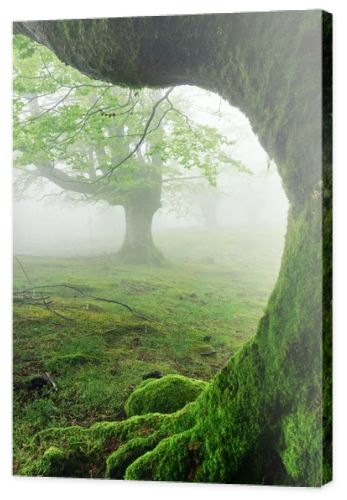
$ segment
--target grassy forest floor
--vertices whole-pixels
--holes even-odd
[[[66,288],[48,289],[47,293],[52,301],[51,309],[72,319],[68,321],[42,306],[15,303],[13,340],[14,370],[14,471],[18,470],[22,450],[35,433],[49,427],[77,424],[87,426],[97,421],[120,419],[124,417],[123,406],[128,396],[146,373],[157,370],[163,374],[176,373],[208,381],[254,332],[278,273],[283,240],[278,230],[265,229],[254,231],[225,228],[211,233],[200,230],[168,230],[155,234],[155,241],[170,263],[167,267],[157,268],[117,266],[115,255],[105,255],[87,258],[65,258],[18,256],[33,286],[67,284],[77,287],[88,294],[122,301],[139,313],[139,316],[116,304],[95,301]],[[31,377],[45,373],[49,373],[59,390],[47,387],[40,391],[29,388]],[[18,262],[14,260],[14,290],[20,290],[30,286]],[[141,315],[149,316],[153,321],[146,320]]]

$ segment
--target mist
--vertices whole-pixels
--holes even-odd
[[[227,169],[218,175],[215,188],[205,183],[202,201],[213,200],[210,210],[216,211],[212,222],[207,223],[199,205],[193,181],[185,187],[184,200],[180,199],[176,211],[167,201],[168,189],[163,184],[162,195],[162,206],[154,215],[152,227],[154,238],[163,231],[173,230],[182,228],[193,231],[212,231],[218,228],[243,229],[247,231],[267,234],[269,230],[273,232],[281,244],[285,232],[288,204],[275,163],[270,160],[256,137],[247,118],[237,109],[232,107],[215,94],[193,87],[179,87],[174,91],[191,104],[186,113],[189,117],[204,125],[212,126],[236,142],[232,153],[234,158],[244,163],[252,174],[235,173]],[[48,180],[26,191],[25,196],[15,200],[14,207],[14,253],[19,255],[48,256],[89,256],[107,253],[116,253],[121,246],[125,233],[125,218],[124,209],[120,206],[111,206],[103,202],[84,203],[82,199],[75,202],[61,196],[61,191]]]

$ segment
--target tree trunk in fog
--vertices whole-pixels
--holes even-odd
[[[163,256],[154,244],[152,234],[152,226],[153,216],[159,207],[156,198],[144,190],[136,196],[131,197],[129,201],[124,205],[126,226],[125,238],[121,249],[118,254],[119,261],[131,264],[160,265],[163,261]]]
[[[125,217],[126,229],[124,241],[122,247],[118,253],[118,260],[123,263],[149,265],[162,265],[164,262],[164,257],[156,247],[153,240],[152,233],[152,223],[154,215],[161,206],[161,192],[162,184],[161,165],[154,157],[150,160],[145,161],[140,152],[140,155],[143,164],[134,175],[134,184],[130,190],[126,193],[125,200],[122,204],[125,211]]]

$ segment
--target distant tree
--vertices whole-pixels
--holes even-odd
[[[173,213],[176,217],[184,219],[193,219],[204,225],[205,229],[210,230],[216,229],[219,225],[218,214],[218,209],[222,202],[228,199],[235,200],[242,204],[242,197],[233,186],[237,178],[237,174],[245,174],[252,176],[254,173],[239,162],[236,168],[221,167],[216,174],[212,182],[208,181],[204,176],[198,174],[195,176],[186,176],[182,171],[180,176],[169,176],[163,179],[163,206],[169,213]]]
[[[124,207],[126,222],[126,232],[123,245],[118,254],[118,260],[133,263],[160,264],[164,259],[153,243],[151,228],[154,214],[161,206],[162,184],[182,178],[202,178],[213,186],[221,165],[227,165],[237,170],[244,170],[244,165],[232,159],[228,151],[233,142],[222,135],[214,128],[194,122],[181,110],[188,104],[173,96],[173,89],[159,90],[128,90],[92,80],[60,62],[56,56],[47,49],[20,35],[15,37],[14,48],[14,167],[21,172],[16,179],[16,191],[22,195],[28,192],[28,186],[46,179],[62,189],[57,195],[67,196],[71,199],[94,203],[100,201]]]

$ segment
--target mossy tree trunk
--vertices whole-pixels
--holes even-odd
[[[331,478],[331,140],[331,83],[330,79],[331,19],[320,11],[285,12],[76,21],[34,22],[16,24],[15,30],[33,37],[52,48],[63,61],[96,78],[132,86],[192,84],[217,92],[246,114],[266,151],[276,162],[291,206],[285,248],[279,277],[255,337],[222,369],[199,399],[175,417],[164,417],[153,431],[153,439],[144,443],[131,440],[117,451],[117,463],[126,457],[125,477],[131,479],[179,480],[310,485],[318,485]],[[322,55],[321,47],[322,23],[326,46]],[[326,120],[322,142],[322,109]],[[322,57],[324,93],[322,97]]]

